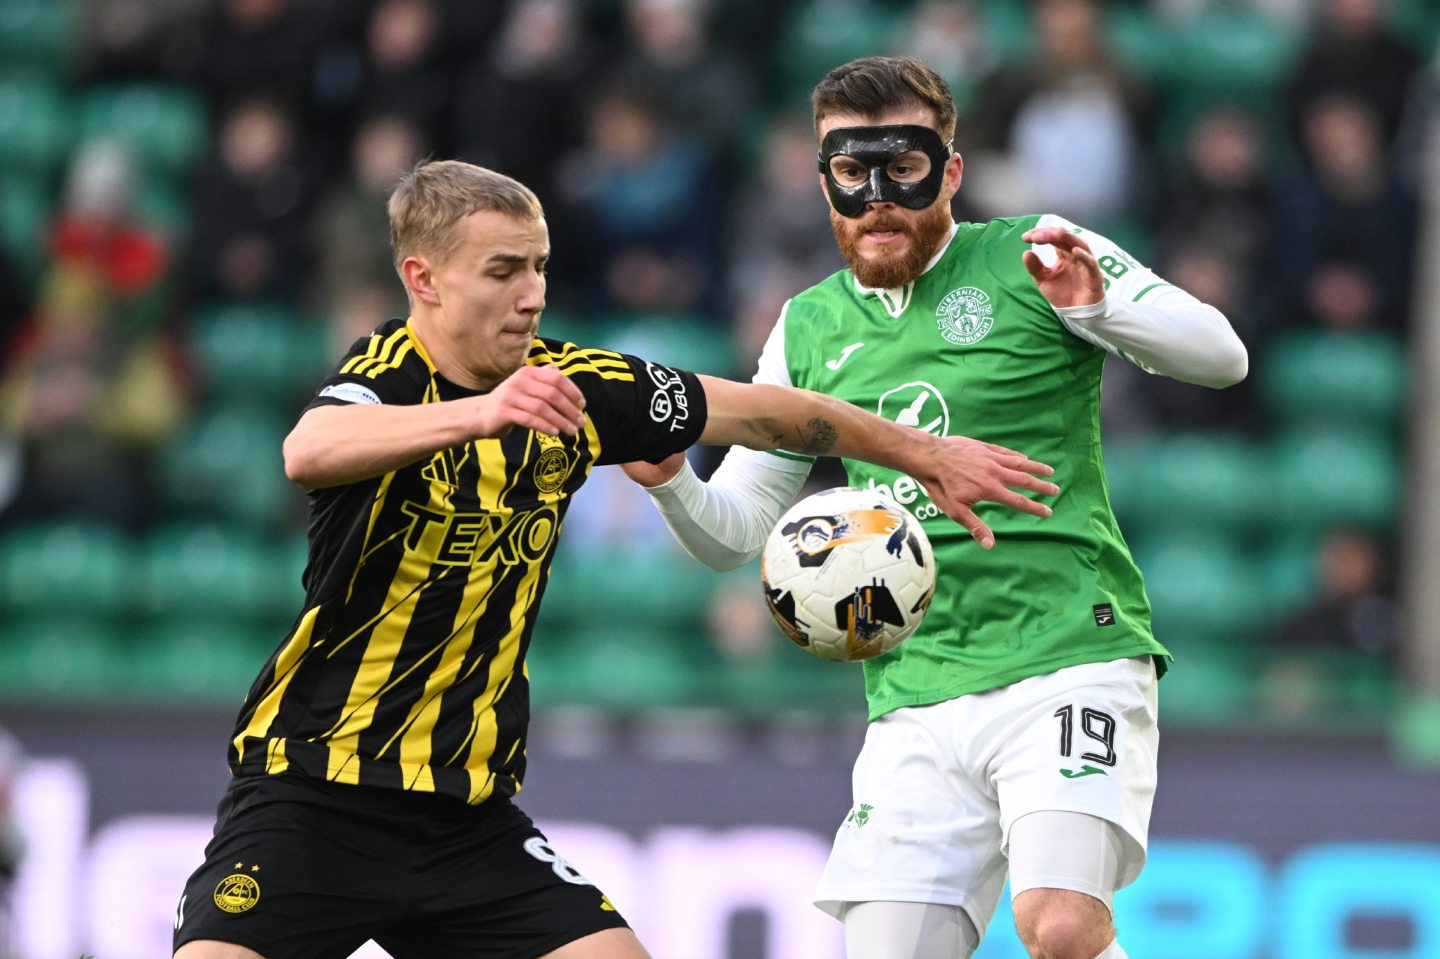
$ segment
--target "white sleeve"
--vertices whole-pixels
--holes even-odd
[[[689,554],[717,571],[739,567],[759,554],[772,527],[801,490],[813,464],[813,459],[757,451],[733,446],[708,482],[701,481],[687,461],[677,475],[662,485],[647,489],[675,537]],[[766,342],[753,381],[792,385],[784,360],[783,313]]]
[[[690,555],[716,570],[729,570],[745,564],[760,553],[770,530],[803,486],[811,465],[740,447],[732,447],[709,481],[701,481],[687,461],[678,474],[666,483],[648,490],[675,537]]]
[[[1249,371],[1247,351],[1222,312],[1163,280],[1111,241],[1053,214],[1042,217],[1037,226],[1060,226],[1080,234],[1090,246],[1108,279],[1106,294],[1099,303],[1077,307],[1052,307],[1064,326],[1074,334],[1144,369],[1190,383],[1219,388],[1241,382]],[[1046,263],[1054,262],[1054,249],[1048,245],[1031,246]]]

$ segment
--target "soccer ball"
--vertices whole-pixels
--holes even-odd
[[[767,604],[782,632],[798,646],[823,660],[862,661],[892,650],[918,628],[932,600],[936,577],[932,546],[915,516],[891,498],[868,488],[838,487],[813,494],[796,503],[780,519],[768,537],[761,559],[761,578]]]

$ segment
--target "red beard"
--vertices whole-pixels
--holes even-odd
[[[831,209],[830,220],[841,254],[860,283],[870,288],[887,289],[901,286],[919,276],[946,239],[953,223],[948,203],[935,202],[911,222],[886,212],[868,212],[860,218],[846,218]],[[883,255],[873,258],[862,258],[858,251],[858,239],[864,233],[874,230],[898,230],[911,240],[904,253]]]

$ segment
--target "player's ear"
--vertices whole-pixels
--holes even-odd
[[[943,187],[947,199],[952,198],[959,188],[963,177],[963,159],[958,151],[954,151],[949,157],[946,164]]]
[[[401,263],[401,274],[408,291],[414,299],[432,305],[439,305],[439,297],[434,285],[433,276],[430,265],[425,259],[417,256],[409,256]]]

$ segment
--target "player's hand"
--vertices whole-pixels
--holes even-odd
[[[683,452],[672,454],[657,464],[641,461],[637,461],[620,464],[625,474],[642,487],[649,488],[661,485],[676,476],[683,466],[686,458]]]
[[[1033,228],[1022,235],[1022,239],[1033,244],[1050,244],[1058,254],[1055,264],[1048,267],[1033,250],[1025,250],[1021,260],[1046,300],[1056,307],[1086,306],[1100,302],[1105,294],[1103,273],[1092,251],[1086,242],[1070,230],[1059,227]]]
[[[564,435],[573,436],[583,429],[585,400],[578,387],[553,366],[523,366],[500,383],[493,391],[477,399],[474,412],[475,420],[473,431],[475,438],[499,438],[517,426],[551,436]]]
[[[1059,487],[1043,478],[1054,475],[1053,468],[1005,447],[961,436],[937,438],[938,450],[924,476],[916,475],[936,505],[948,516],[965,527],[976,541],[987,550],[994,546],[995,538],[991,528],[974,513],[973,506],[982,501],[997,503],[1015,510],[1046,518],[1053,512],[1049,506],[1026,497],[1016,490],[1026,490],[1046,496],[1058,495]]]

